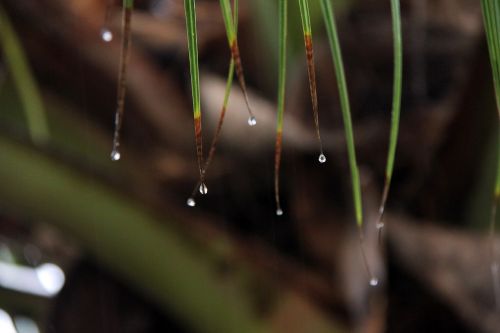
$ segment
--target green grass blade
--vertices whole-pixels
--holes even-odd
[[[50,139],[49,128],[42,98],[32,73],[27,59],[20,42],[4,10],[0,4],[0,44],[2,47],[5,59],[17,89],[24,108],[30,135],[34,143],[39,145],[47,143]]]
[[[200,190],[202,194],[206,194],[206,187],[203,182],[204,181],[203,160],[202,128],[201,113],[199,70],[196,19],[196,15],[195,0],[185,0],[184,3],[186,20],[186,24],[188,47],[191,82],[193,109],[194,124],[196,148],[197,152],[197,159],[201,182]]]
[[[313,115],[315,126],[316,134],[320,149],[319,162],[322,163],[326,162],[326,158],[323,151],[323,147],[320,133],[319,124],[318,108],[316,76],[315,69],[313,46],[312,31],[309,6],[308,0],[299,0],[299,5],[305,45],[307,62],[309,83],[312,106]]]
[[[326,27],[332,54],[338,86],[342,113],[345,131],[350,168],[353,194],[354,208],[358,226],[361,227],[363,222],[362,202],[359,172],[356,157],[354,135],[353,131],[348,93],[342,57],[333,11],[330,0],[320,0],[321,7]]]
[[[218,141],[219,140],[223,125],[233,82],[235,68],[235,64],[233,59],[231,56],[227,79],[223,103],[219,117],[217,128],[211,143],[210,149],[204,167],[204,173],[206,174],[209,168],[214,157]],[[187,205],[193,208],[196,204],[195,198],[198,191],[197,190],[201,185],[202,180],[200,179],[194,188],[190,196],[187,201]],[[234,0],[234,30],[237,31],[238,17],[238,0]]]
[[[120,160],[121,156],[119,149],[121,142],[120,143],[121,130],[123,122],[126,92],[127,92],[127,77],[130,45],[131,41],[131,29],[133,5],[133,0],[123,0],[122,29],[122,40],[120,60],[117,93],[117,108],[115,116],[115,127],[113,139],[113,145],[111,154],[111,158],[114,162]]]
[[[481,1],[484,20],[484,24],[492,70],[494,87],[499,124],[500,126],[500,2],[497,0],[483,0]],[[495,226],[497,209],[500,202],[500,130],[499,132],[497,155],[497,169],[496,180],[492,203],[490,226],[490,230],[492,263],[491,268],[494,292],[497,308],[500,308],[500,285],[499,266],[497,258],[497,249],[494,237],[495,233]]]
[[[376,225],[380,231],[384,226],[383,217],[388,196],[393,173],[398,137],[401,105],[402,85],[403,55],[402,35],[401,24],[400,4],[399,0],[391,0],[392,25],[393,35],[394,59],[394,70],[392,111],[390,137],[385,176],[385,180],[383,192],[379,210],[379,216]]]
[[[238,44],[237,37],[237,24],[233,21],[237,20],[237,16],[235,14],[234,19],[231,11],[230,0],[220,0],[220,4],[224,21],[227,34],[228,41],[231,52],[232,58],[235,64],[235,70],[238,78],[239,84],[245,99],[245,101],[249,114],[248,125],[253,126],[257,124],[256,119],[254,115],[250,106],[246,84],[245,77]]]
[[[281,207],[279,191],[279,175],[281,160],[282,143],[283,121],[285,106],[286,79],[287,37],[288,21],[287,23],[288,1],[286,0],[279,0],[279,53],[278,98],[278,106],[276,132],[274,177],[275,183],[274,181],[276,206],[276,214],[279,216],[283,214],[283,211]]]

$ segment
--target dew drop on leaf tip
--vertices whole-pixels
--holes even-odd
[[[276,211],[276,215],[278,216],[282,216],[283,214],[283,210],[280,208],[279,207]]]
[[[119,161],[121,157],[121,155],[119,151],[114,149],[111,153],[111,160],[114,161]]]
[[[199,188],[199,192],[204,195],[206,195],[208,193],[208,189],[205,183],[202,183]]]
[[[257,124],[257,120],[256,120],[255,116],[250,116],[248,119],[248,125],[251,126],[255,126]]]
[[[190,207],[192,207],[196,206],[196,203],[194,199],[192,198],[188,198],[186,203],[188,203],[186,204]]]
[[[320,154],[318,159],[320,163],[325,163],[326,161],[326,156],[324,154]]]
[[[113,33],[107,28],[102,28],[101,31],[101,37],[104,42],[111,42],[113,39]]]

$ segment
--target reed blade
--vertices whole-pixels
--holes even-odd
[[[274,184],[275,190],[276,212],[278,216],[283,215],[283,211],[281,207],[280,197],[279,180],[281,160],[282,144],[283,120],[285,105],[286,79],[287,37],[287,29],[288,21],[287,23],[288,1],[286,0],[279,0],[279,53],[278,102],[275,149]]]
[[[309,84],[315,129],[320,151],[319,159],[320,163],[326,162],[326,158],[324,154],[319,125],[318,101],[317,96],[316,69],[315,69],[314,54],[312,32],[312,28],[310,19],[309,0],[299,0],[300,13],[304,37],[307,65]]]
[[[380,234],[384,226],[383,218],[384,216],[385,208],[389,193],[394,166],[399,130],[401,103],[402,87],[403,53],[402,38],[401,23],[400,4],[400,0],[391,0],[391,8],[392,22],[394,57],[394,69],[392,110],[390,136],[383,192],[379,208],[379,214],[376,222],[376,226],[379,231],[379,240],[380,238]]]
[[[121,127],[122,128],[126,94],[127,90],[127,77],[130,48],[131,38],[131,29],[133,5],[133,0],[123,0],[122,27],[122,42],[119,69],[117,95],[117,109],[115,115],[115,126],[113,138],[113,145],[111,154],[111,158],[113,161],[117,161],[121,159],[120,146]]]
[[[226,31],[231,54],[233,60],[235,65],[235,69],[239,84],[243,94],[248,111],[249,115],[248,124],[252,126],[256,125],[256,119],[252,111],[249,101],[245,78],[243,67],[241,59],[240,52],[238,44],[237,31],[237,25],[235,21],[237,20],[237,15],[232,15],[231,5],[229,0],[220,0],[220,3]]]

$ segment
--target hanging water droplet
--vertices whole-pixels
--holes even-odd
[[[374,287],[378,285],[379,284],[379,280],[375,277],[372,277],[370,280],[370,286],[373,286]]]
[[[113,33],[107,28],[102,28],[101,31],[101,37],[104,42],[111,42],[113,39]]]
[[[119,161],[121,157],[121,156],[120,152],[116,149],[112,149],[114,150],[111,153],[111,160],[114,161]]]
[[[257,121],[255,117],[254,116],[250,116],[248,119],[248,125],[251,126],[255,126],[257,123]]]
[[[195,207],[196,205],[196,201],[192,198],[188,198],[187,201],[187,205],[190,207]]]
[[[384,222],[378,222],[376,225],[376,227],[378,230],[383,229],[385,225]]]
[[[276,211],[276,215],[278,216],[282,216],[283,214],[283,210],[280,208],[279,207]]]
[[[326,156],[324,154],[320,154],[318,159],[320,163],[325,163],[326,161]]]
[[[204,195],[206,195],[208,193],[208,189],[205,183],[201,183],[200,187],[199,188],[199,192]]]

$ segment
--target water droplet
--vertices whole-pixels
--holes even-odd
[[[326,156],[324,154],[320,154],[318,159],[320,163],[325,163],[326,161]]]
[[[199,188],[199,192],[204,195],[206,195],[208,193],[208,189],[205,183],[201,183],[200,187]]]
[[[251,126],[255,126],[257,123],[257,121],[255,117],[254,116],[250,116],[248,119],[248,125]]]
[[[121,156],[120,152],[116,149],[112,149],[114,150],[111,153],[111,160],[114,161],[119,161],[121,157]]]
[[[379,284],[379,280],[377,278],[373,277],[370,280],[370,286],[373,286],[374,287],[378,285]]]
[[[378,230],[383,229],[385,225],[384,222],[378,222],[376,225],[376,227]]]
[[[113,33],[107,28],[102,28],[101,31],[101,37],[104,42],[111,42],[113,39]]]
[[[283,214],[283,210],[280,208],[279,207],[276,211],[276,215],[278,216],[282,216]]]
[[[187,201],[187,205],[190,207],[195,207],[196,205],[196,201],[192,198],[188,198]]]

